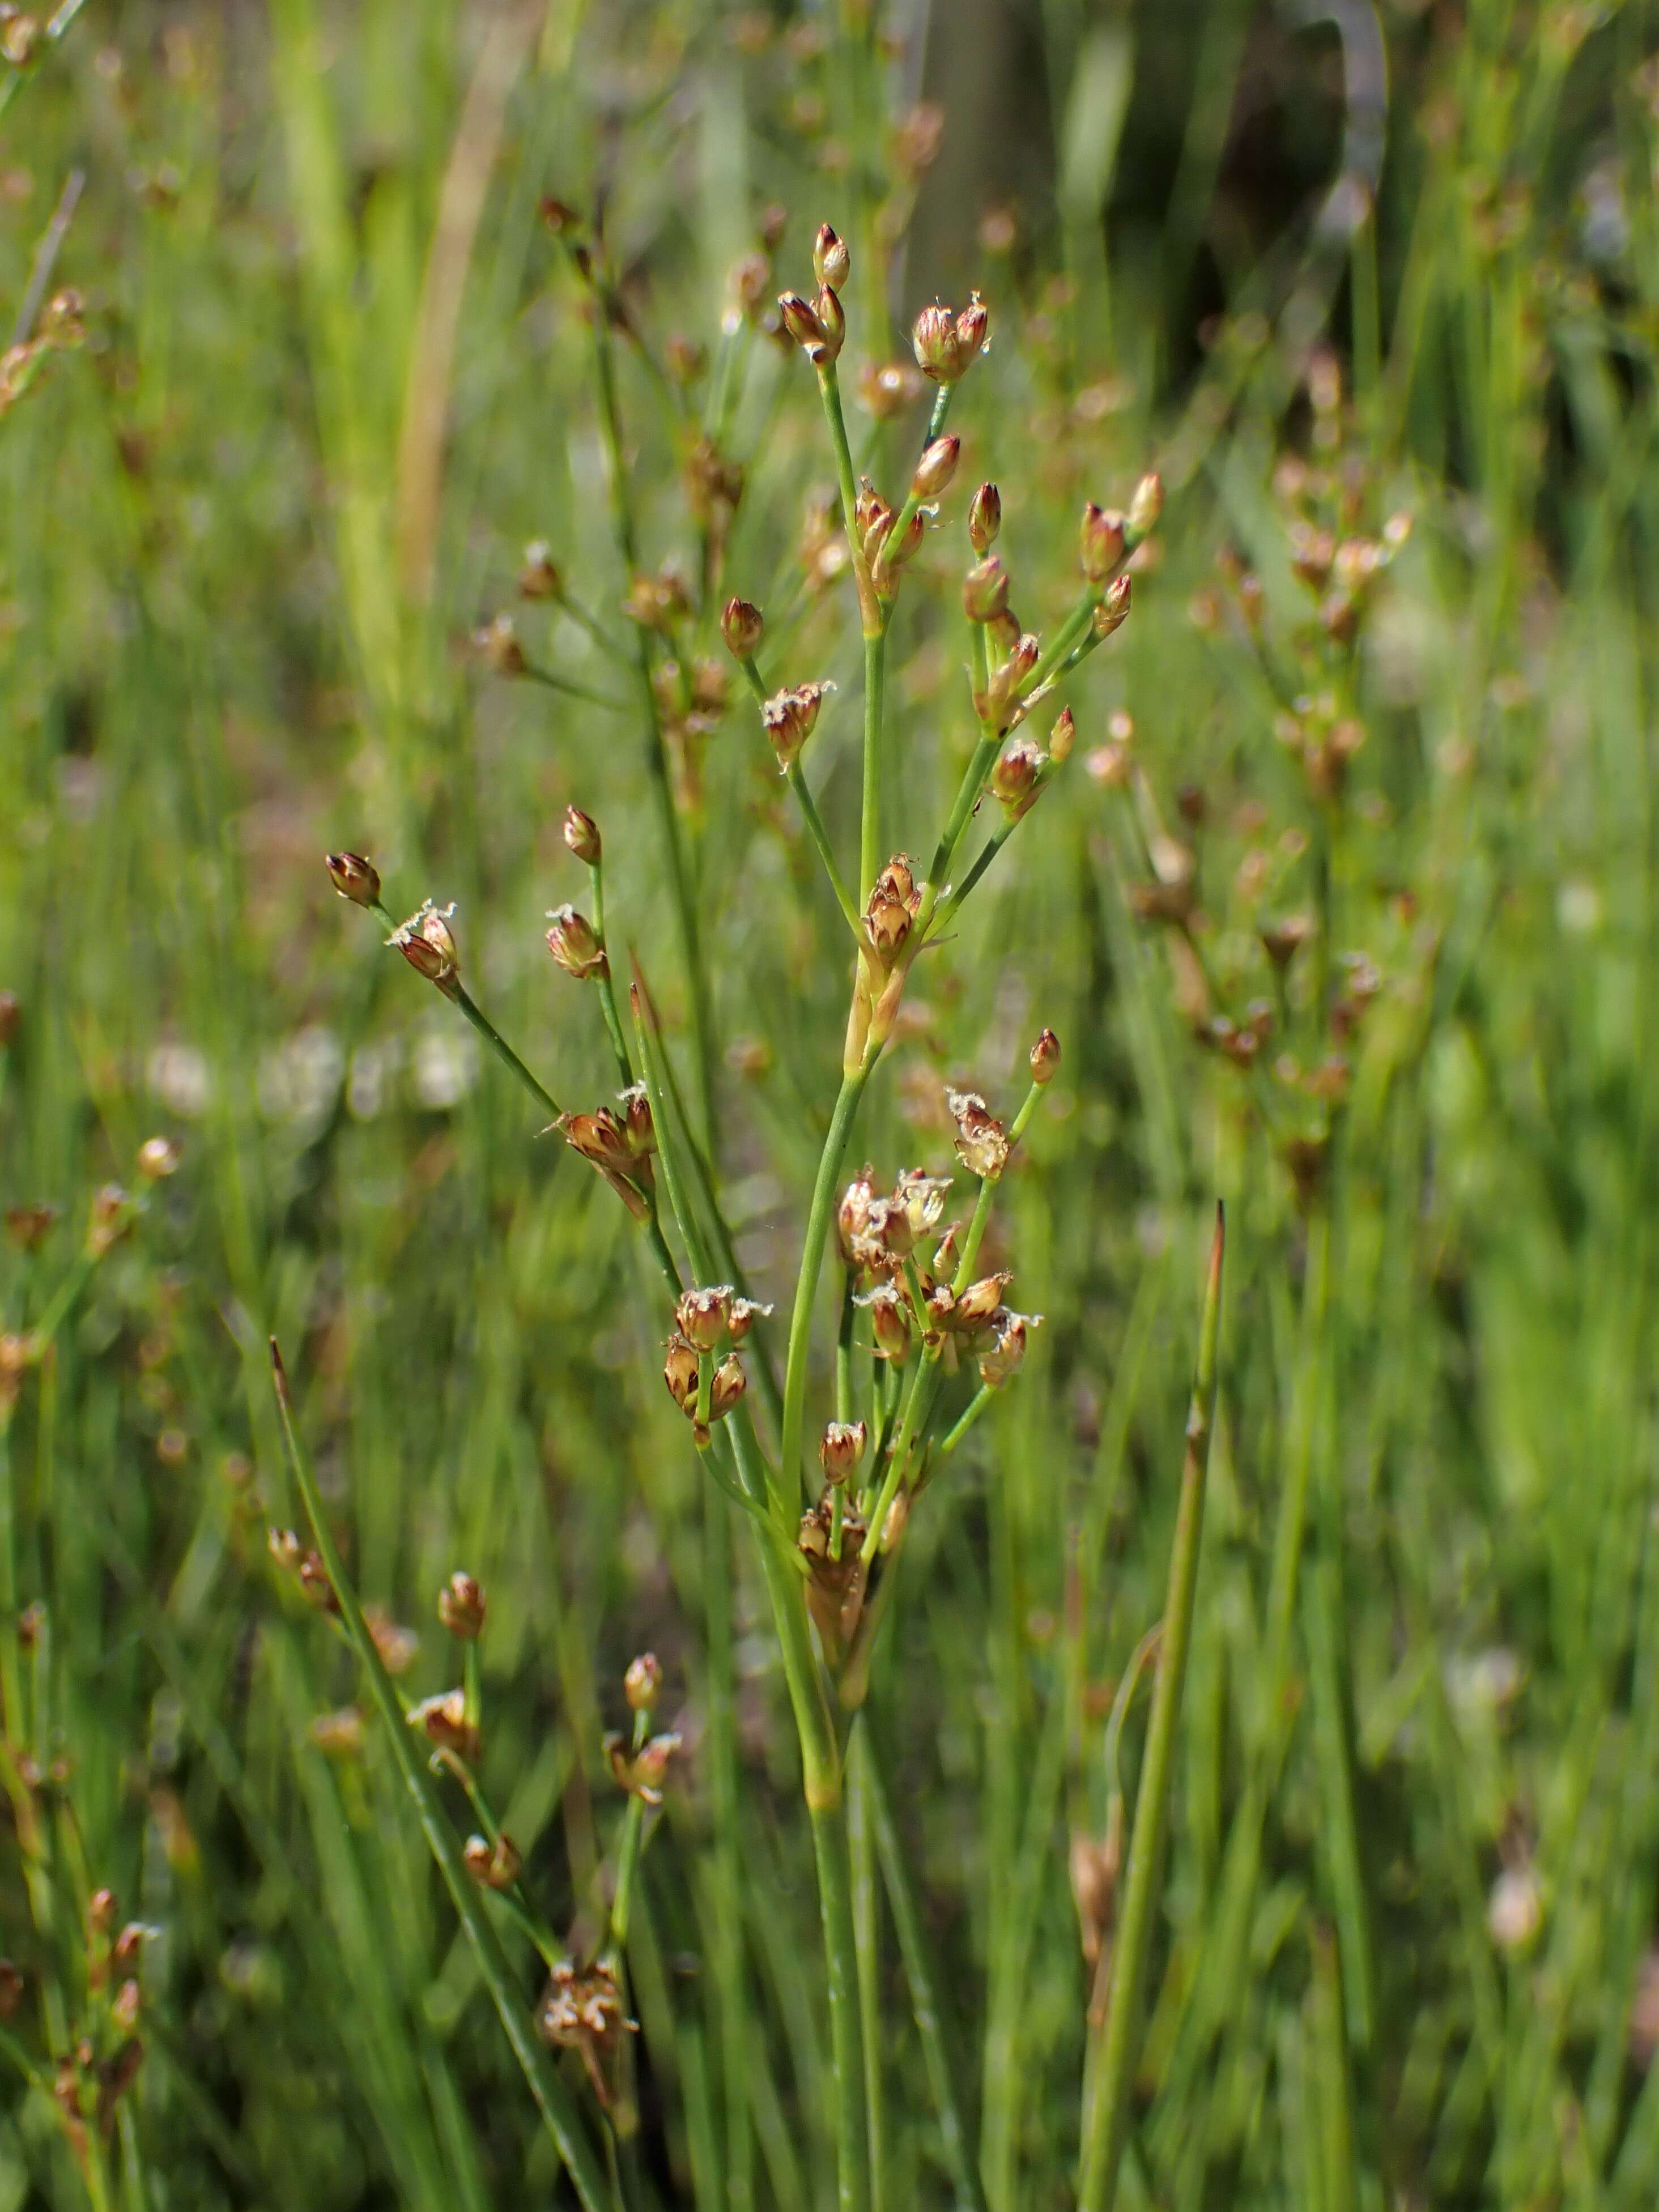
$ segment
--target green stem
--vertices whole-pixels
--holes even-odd
[[[1110,2212],[1128,2130],[1130,2094],[1140,2044],[1140,2018],[1149,1963],[1166,1826],[1170,1784],[1192,1628],[1214,1407],[1224,1231],[1224,1218],[1218,1206],[1203,1309],[1197,1367],[1186,1434],[1186,1449],[1151,1715],[1138,1794],[1103,2030],[1091,2033],[1085,2070],[1085,2112],[1078,2212]]]
[[[624,1090],[632,1086],[635,1078],[616,1000],[614,980],[607,957],[597,976],[604,1018]],[[601,858],[589,864],[592,909],[592,926],[601,949],[605,948],[605,904],[603,862]]]
[[[538,1079],[503,1038],[457,979],[446,992],[499,1060],[555,1121],[563,1111],[549,1091]]]
[[[896,1825],[878,1747],[867,1717],[855,1724],[874,1834],[911,2001],[911,2008],[939,2119],[942,2148],[957,2192],[958,2212],[984,2212],[983,2193],[955,2087],[961,2074],[947,2045],[934,1966],[923,1918]]]
[[[864,705],[862,799],[860,824],[860,894],[867,897],[881,863],[882,760],[882,730],[884,699],[885,631],[872,635],[866,633],[864,641]]]
[[[790,764],[787,776],[819,854],[838,904],[857,942],[862,946],[864,940],[857,906],[841,874],[828,834],[797,760]]]
[[[846,1835],[838,1803],[810,1806],[819,1886],[821,1915],[828,1972],[836,2118],[838,2212],[867,2212],[871,2203],[870,2145],[866,2118],[862,2025],[860,2008],[857,1945]]]
[[[859,1728],[850,1739],[847,1764],[847,1838],[853,1885],[853,1910],[856,1945],[872,2212],[883,2212],[884,2196],[884,2063],[880,2028],[880,1929],[866,1733]]]
[[[981,1386],[951,1429],[942,1438],[937,1447],[938,1457],[944,1458],[955,1450],[990,1405],[996,1394],[994,1387],[988,1384]]]
[[[606,2212],[608,2191],[603,2170],[573,2101],[541,2042],[441,1807],[423,1762],[413,1745],[396,1689],[383,1664],[334,1541],[313,1473],[298,1437],[286,1374],[274,1338],[270,1348],[277,1406],[291,1469],[303,1502],[317,1548],[340,1606],[341,1615],[389,1737],[392,1753],[511,2046],[586,2212]]]
[[[627,712],[626,702],[574,679],[562,677],[536,664],[526,662],[519,672],[523,678],[537,683],[548,689],[621,713]]]

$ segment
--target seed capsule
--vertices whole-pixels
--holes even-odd
[[[734,596],[726,602],[721,618],[722,635],[729,651],[740,662],[751,658],[759,649],[764,632],[764,622],[761,610],[750,602]]]
[[[975,552],[982,556],[988,552],[999,534],[1001,520],[1001,502],[998,488],[993,482],[981,483],[973,496],[969,511],[969,528],[970,541]]]
[[[960,453],[960,438],[952,433],[934,440],[925,450],[912,476],[911,494],[917,501],[931,498],[945,490],[954,476]]]
[[[969,619],[977,623],[990,623],[1006,612],[1008,604],[1008,578],[1000,559],[994,554],[983,559],[967,573],[963,586],[963,607]]]
[[[551,925],[546,933],[547,948],[556,963],[568,974],[580,981],[609,974],[605,950],[587,919],[568,904],[550,912],[546,917]]]
[[[1124,557],[1126,541],[1124,519],[1120,514],[1103,509],[1091,501],[1085,504],[1079,531],[1079,557],[1084,574],[1090,582],[1103,583],[1114,574]]]
[[[829,223],[820,225],[814,244],[812,256],[815,276],[819,286],[838,294],[846,284],[850,270],[850,254],[848,246]]]
[[[439,1594],[437,1601],[438,1617],[443,1627],[459,1640],[475,1641],[481,1636],[485,1624],[487,1606],[484,1592],[473,1577],[464,1571],[456,1570]]]
[[[598,866],[602,858],[602,842],[598,826],[591,816],[573,805],[567,807],[562,827],[563,840],[568,850],[588,866]]]
[[[853,1424],[833,1422],[826,1425],[819,1447],[819,1459],[827,1480],[836,1487],[845,1483],[863,1458],[867,1439],[866,1424],[861,1419]]]
[[[1051,1081],[1060,1064],[1061,1048],[1055,1032],[1045,1027],[1030,1050],[1030,1065],[1033,1083],[1039,1085],[1045,1085]]]
[[[348,851],[325,855],[325,868],[338,895],[365,908],[379,902],[382,884],[377,871],[367,858]]]
[[[650,1712],[658,1702],[663,1680],[663,1668],[653,1653],[638,1655],[630,1663],[624,1676],[624,1690],[630,1709],[635,1712]]]

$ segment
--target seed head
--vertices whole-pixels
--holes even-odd
[[[878,874],[870,893],[864,916],[866,939],[883,968],[890,969],[907,941],[921,901],[907,855],[896,855]]]
[[[1117,512],[1103,510],[1091,501],[1085,504],[1079,531],[1079,558],[1085,577],[1092,583],[1103,583],[1112,577],[1123,560],[1126,546],[1124,518]]]
[[[963,586],[963,607],[969,619],[977,623],[990,623],[1007,610],[1009,588],[1007,574],[1000,558],[993,554],[983,559],[967,573]]]
[[[713,1352],[726,1334],[732,1291],[729,1285],[689,1289],[682,1293],[675,1310],[678,1331],[698,1352]]]
[[[793,764],[815,726],[823,698],[836,687],[826,681],[808,684],[775,694],[766,701],[763,708],[763,724],[783,771]]]
[[[954,317],[949,308],[938,302],[922,310],[913,328],[913,346],[916,361],[925,376],[939,384],[953,384],[960,379],[985,343],[989,319],[977,293],[973,294],[969,307]]]
[[[854,1423],[832,1422],[826,1426],[819,1447],[819,1460],[828,1482],[837,1487],[846,1482],[862,1459],[867,1441],[866,1424],[861,1419]]]
[[[487,666],[498,676],[512,678],[524,676],[529,665],[517,634],[514,617],[504,611],[473,631],[472,644]]]
[[[579,980],[601,976],[609,973],[605,950],[587,919],[568,903],[547,915],[550,925],[545,939],[553,960],[567,973]]]
[[[449,924],[456,908],[453,902],[439,909],[428,897],[415,915],[397,927],[386,943],[400,951],[411,967],[448,994],[458,977],[458,948]]]
[[[624,1691],[630,1709],[636,1713],[652,1711],[658,1702],[663,1681],[663,1668],[654,1654],[647,1652],[636,1656],[630,1663],[624,1677]]]
[[[1004,1126],[991,1112],[979,1094],[946,1090],[946,1106],[957,1127],[956,1151],[965,1170],[983,1180],[994,1180],[1001,1175],[1008,1159],[1009,1142]]]
[[[999,534],[1001,522],[1001,500],[996,483],[987,481],[979,486],[973,495],[969,512],[969,532],[974,550],[981,556],[987,554]]]
[[[1017,820],[1027,811],[1039,787],[1044,757],[1040,748],[1028,738],[1018,737],[1010,743],[994,763],[989,779],[990,788],[1011,820]]]
[[[181,1148],[174,1139],[161,1134],[148,1139],[140,1148],[136,1161],[137,1170],[141,1178],[153,1183],[167,1178],[176,1172],[182,1158]]]
[[[712,1381],[710,1398],[711,1418],[716,1420],[725,1418],[744,1395],[746,1389],[746,1375],[736,1353],[731,1353],[716,1370]]]
[[[487,1615],[487,1602],[483,1590],[473,1577],[464,1570],[456,1570],[437,1595],[437,1612],[441,1623],[448,1632],[463,1641],[476,1641],[483,1632]]]
[[[363,907],[372,906],[380,900],[382,887],[378,872],[366,857],[348,851],[325,855],[325,867],[334,888],[340,896]]]
[[[1060,1067],[1062,1049],[1055,1034],[1051,1029],[1044,1028],[1030,1050],[1030,1065],[1033,1083],[1040,1086],[1048,1085]]]
[[[522,1869],[522,1853],[505,1831],[494,1845],[480,1834],[469,1837],[463,1847],[463,1856],[468,1871],[480,1886],[500,1892],[514,1887]]]
[[[479,1748],[478,1731],[466,1719],[465,1692],[458,1687],[424,1699],[407,1713],[409,1724],[420,1729],[436,1747],[448,1751],[469,1766],[476,1761]]]
[[[918,501],[933,498],[945,489],[954,476],[960,453],[960,438],[954,434],[948,434],[934,440],[925,450],[912,476],[911,494]]]
[[[552,559],[548,541],[536,539],[526,545],[516,582],[520,597],[529,601],[557,600],[562,597],[564,586],[561,573]]]
[[[567,807],[562,826],[563,839],[568,850],[579,860],[591,867],[599,865],[602,855],[602,841],[597,823],[582,810],[573,805]]]
[[[819,286],[836,295],[845,287],[850,270],[850,252],[846,244],[826,222],[820,226],[814,243],[812,257],[815,276]]]
[[[721,618],[722,635],[729,651],[740,663],[750,658],[759,650],[764,630],[763,617],[759,607],[734,596],[726,602]]]

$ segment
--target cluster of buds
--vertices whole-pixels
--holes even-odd
[[[1075,741],[1075,723],[1070,707],[1063,709],[1052,729],[1047,750],[1029,737],[1016,737],[1006,746],[993,766],[988,781],[989,788],[1011,823],[1025,815],[1054,772],[1069,757]]]
[[[437,1613],[441,1624],[452,1635],[462,1641],[475,1641],[482,1635],[487,1618],[487,1601],[483,1590],[473,1577],[463,1570],[457,1570],[441,1590],[437,1601]]]
[[[293,1579],[307,1600],[321,1612],[337,1617],[340,1611],[339,1601],[319,1552],[303,1547],[295,1531],[272,1528],[268,1532],[268,1548],[279,1570]]]
[[[708,435],[696,438],[687,454],[684,468],[690,514],[707,536],[710,562],[717,568],[746,484],[743,466],[723,453]]]
[[[605,947],[589,921],[568,902],[545,915],[550,926],[546,933],[546,943],[553,960],[565,972],[577,980],[604,977],[610,973]]]
[[[763,726],[779,762],[781,772],[787,773],[794,763],[815,727],[823,698],[836,688],[831,681],[812,682],[768,696],[762,709]]]
[[[589,1162],[639,1220],[649,1219],[653,1205],[653,1177],[650,1157],[656,1148],[655,1131],[644,1085],[635,1085],[619,1096],[620,1113],[604,1106],[591,1113],[565,1113],[555,1124],[571,1147]]]
[[[626,2033],[635,2026],[626,2015],[615,1974],[602,1961],[581,1969],[568,1960],[553,1966],[537,2012],[537,2030],[553,2048],[574,2051],[580,2056],[601,2107],[610,2109],[613,2096],[605,2068]]]
[[[497,1892],[510,1890],[515,1886],[522,1870],[523,1855],[511,1837],[502,1831],[493,1842],[480,1834],[471,1835],[463,1846],[463,1858],[470,1874],[480,1886]]]
[[[1364,744],[1364,726],[1354,717],[1338,714],[1334,700],[1323,694],[1316,698],[1298,697],[1292,710],[1276,719],[1275,734],[1286,751],[1300,761],[1310,795],[1322,805],[1333,805],[1340,799],[1346,787],[1350,763]]]
[[[805,1511],[799,1523],[796,1547],[808,1566],[805,1597],[826,1660],[833,1672],[841,1670],[863,1613],[869,1575],[860,1557],[867,1524],[858,1514],[848,1511],[842,1515],[837,1543],[835,1509],[827,1496]]]
[[[827,222],[820,226],[813,246],[813,267],[818,289],[812,302],[791,291],[780,295],[777,305],[785,331],[817,368],[827,368],[836,362],[844,344],[847,320],[839,298],[850,274],[850,253],[845,243]]]
[[[639,573],[632,577],[623,605],[626,614],[640,627],[669,635],[684,623],[691,611],[691,599],[686,580],[679,569],[670,563],[653,576]]]
[[[347,851],[325,854],[325,868],[334,889],[343,898],[363,907],[373,907],[381,900],[381,881],[377,870],[365,856]]]
[[[669,1763],[682,1746],[682,1737],[673,1731],[653,1736],[635,1750],[620,1733],[611,1732],[604,1738],[603,1750],[613,1779],[620,1789],[653,1808],[662,1802],[664,1780]]]
[[[672,1399],[692,1424],[698,1447],[706,1448],[710,1440],[710,1424],[728,1415],[745,1394],[747,1376],[734,1350],[712,1371],[704,1389],[702,1364],[724,1344],[738,1345],[748,1336],[755,1318],[769,1314],[772,1308],[736,1295],[730,1285],[693,1288],[684,1292],[677,1304],[674,1330],[667,1342],[663,1378]]]
[[[450,922],[455,911],[454,901],[440,908],[428,897],[416,914],[398,927],[386,942],[400,951],[415,969],[447,995],[453,996],[459,988],[459,953]]]
[[[883,972],[890,972],[897,965],[908,941],[922,901],[908,854],[895,854],[876,876],[864,912],[864,934],[870,951]]]
[[[977,291],[971,294],[969,304],[958,314],[937,301],[920,313],[913,327],[913,346],[916,362],[924,376],[936,384],[950,385],[958,381],[988,341],[988,313]]]
[[[838,1205],[836,1222],[838,1241],[843,1262],[856,1273],[869,1279],[893,1274],[939,1227],[950,1184],[949,1177],[931,1176],[920,1168],[901,1171],[890,1194],[881,1196],[875,1192],[868,1167],[848,1185]]]
[[[461,1688],[453,1688],[421,1700],[406,1716],[409,1724],[422,1733],[438,1753],[446,1754],[469,1767],[476,1765],[480,1752],[479,1731],[468,1715],[466,1696]]]

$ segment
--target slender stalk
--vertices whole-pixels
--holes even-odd
[[[846,1826],[852,1882],[863,2051],[866,2123],[871,2166],[871,2212],[883,2212],[884,2199],[884,2061],[880,2033],[880,1927],[866,1731],[857,1728],[849,1741],[847,1761]]]
[[[1109,2212],[1127,2136],[1130,2093],[1140,2043],[1140,2025],[1168,1814],[1168,1797],[1192,1626],[1214,1410],[1224,1232],[1224,1218],[1218,1206],[1203,1309],[1196,1373],[1187,1428],[1186,1449],[1146,1744],[1137,1798],[1104,2029],[1091,2036],[1078,2212]]]
[[[461,984],[456,981],[450,994],[472,1027],[483,1038],[502,1064],[556,1121],[562,1110],[550,1091],[533,1075],[511,1046],[507,1044]]]
[[[861,805],[860,886],[861,895],[867,896],[881,863],[881,828],[883,769],[882,734],[884,699],[885,631],[872,635],[866,633],[864,642],[864,713],[862,802]]]
[[[395,1763],[414,1802],[429,1848],[445,1882],[515,2057],[586,2212],[607,2212],[608,2187],[598,2158],[575,2106],[540,2040],[440,1802],[425,1765],[413,1745],[398,1696],[344,1571],[311,1466],[299,1440],[286,1374],[274,1338],[270,1351],[280,1419],[293,1477],[302,1499],[316,1547],[339,1604],[343,1624],[365,1674],[372,1698],[385,1724]]]
[[[519,672],[522,678],[538,684],[544,688],[623,714],[628,711],[625,702],[574,679],[566,678],[527,661]]]
[[[837,902],[857,942],[861,945],[864,941],[857,906],[841,874],[830,838],[798,762],[790,764],[787,776],[821,859]]]
[[[812,1310],[824,1247],[836,1203],[837,1182],[856,1112],[874,1061],[870,1058],[844,1076],[821,1156],[811,1200],[792,1313],[787,1358],[780,1460],[783,1481],[787,1486],[799,1483],[801,1443]]]

